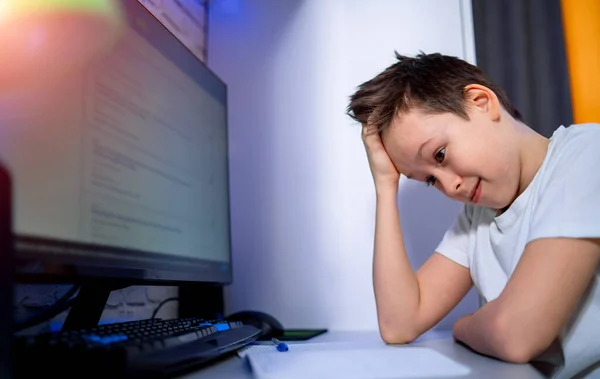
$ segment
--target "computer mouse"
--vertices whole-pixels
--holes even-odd
[[[268,340],[282,336],[284,329],[281,323],[272,316],[260,311],[241,311],[232,314],[225,319],[228,321],[239,321],[245,324],[257,327],[262,331],[258,339],[261,340]]]

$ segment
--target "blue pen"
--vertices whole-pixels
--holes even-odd
[[[272,338],[271,340],[276,346],[277,350],[281,352],[285,352],[289,350],[289,349],[288,345],[282,342],[281,342],[275,338]]]

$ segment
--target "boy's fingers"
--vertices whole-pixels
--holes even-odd
[[[363,140],[365,140],[368,134],[367,129],[368,127],[365,125],[363,125],[361,132],[361,136]]]
[[[361,134],[364,141],[365,139],[369,137],[378,136],[378,135],[376,131],[372,125],[363,125]]]

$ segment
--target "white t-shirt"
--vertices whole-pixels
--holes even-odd
[[[535,239],[553,237],[600,238],[600,124],[583,124],[566,127],[560,126],[551,137],[546,157],[531,183],[504,213],[496,218],[495,210],[466,204],[452,227],[448,230],[436,251],[470,269],[471,276],[480,295],[486,301],[492,301],[500,295],[515,269],[527,243]],[[570,378],[584,370],[594,371],[581,377],[600,378],[600,268],[597,268],[595,277],[576,315],[561,332],[559,348],[554,353],[539,359],[550,363],[555,378]],[[596,363],[595,370],[589,368]]]

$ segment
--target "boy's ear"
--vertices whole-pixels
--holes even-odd
[[[480,112],[487,114],[490,119],[494,121],[498,120],[500,117],[500,105],[497,97],[494,92],[487,87],[477,84],[471,84],[464,87],[465,99],[468,106],[469,107]]]

